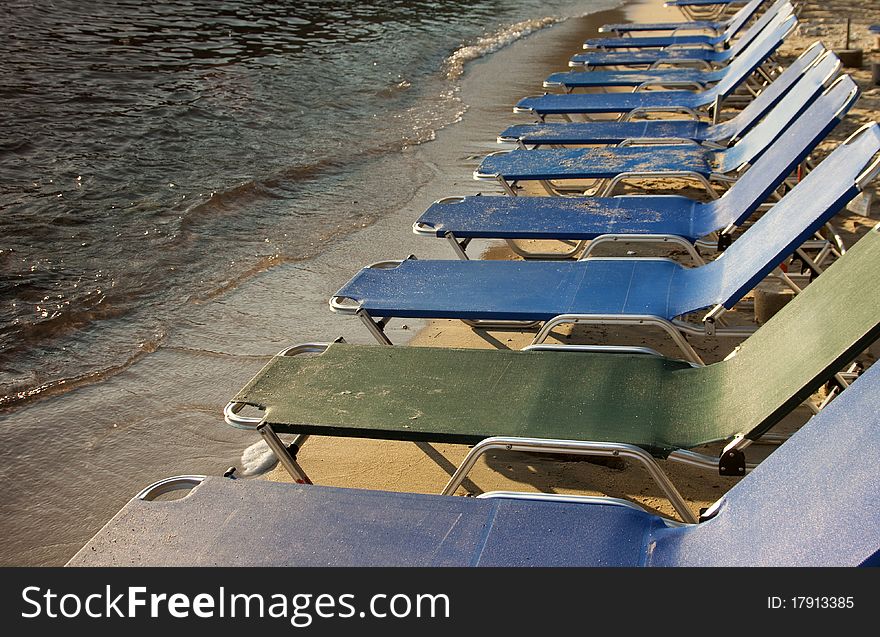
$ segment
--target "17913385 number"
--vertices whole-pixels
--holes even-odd
[[[771,596],[767,598],[768,609],[850,609],[854,608],[854,596],[794,596],[786,598],[775,596]]]

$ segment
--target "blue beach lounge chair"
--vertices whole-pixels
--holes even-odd
[[[722,32],[713,35],[705,34],[675,34],[663,36],[637,36],[596,38],[587,40],[584,44],[584,49],[645,48],[664,48],[672,46],[705,46],[712,48],[728,46],[738,34],[758,11],[765,0],[751,0],[748,4],[741,8],[732,18]],[[778,0],[767,12],[778,11],[786,0]]]
[[[674,34],[680,31],[688,31],[703,30],[718,33],[728,29],[734,22],[745,17],[746,22],[753,18],[760,9],[764,3],[760,2],[756,4],[750,2],[725,21],[712,21],[708,20],[677,22],[643,23],[639,22],[608,24],[599,28],[599,33],[614,33],[620,35],[635,32],[670,32]],[[747,11],[747,15],[742,15]]]
[[[663,6],[678,8],[685,17],[692,20],[713,20],[719,18],[730,11],[737,6],[746,4],[747,0],[668,0]]]
[[[612,33],[619,36],[632,33],[651,32],[668,32],[674,34],[679,32],[696,31],[708,31],[716,34],[725,30],[736,20],[740,19],[742,12],[750,9],[753,5],[749,3],[741,8],[727,19],[719,21],[709,20],[665,22],[650,23],[640,22],[612,23],[603,25],[597,30],[601,33]],[[760,10],[764,3],[759,3],[754,14],[747,17],[752,19]]]
[[[694,524],[680,525],[646,512],[628,501],[611,498],[528,493],[494,492],[470,498],[360,490],[185,475],[159,482],[139,493],[68,562],[68,566],[514,566],[558,567],[620,566],[880,566],[880,510],[874,505],[880,497],[880,368],[869,368],[860,378],[729,491]],[[161,493],[182,488],[195,489],[184,498],[173,502],[153,501]],[[239,538],[273,537],[275,549],[267,552],[263,543],[239,542]]]
[[[673,87],[699,91],[726,78],[732,78],[754,95],[759,95],[776,77],[764,71],[763,65],[781,45],[781,41],[765,39],[754,43],[744,53],[728,66],[719,69],[708,71],[696,69],[668,69],[601,71],[570,71],[553,73],[543,81],[544,88],[561,89],[566,92],[572,92],[581,88],[632,88],[635,92],[654,87]],[[750,82],[750,73],[757,73],[760,77],[760,82]],[[805,63],[812,61],[818,56],[818,52]],[[744,81],[738,81],[741,76],[748,78]],[[797,71],[802,72],[804,68],[803,64]]]
[[[505,239],[513,251],[525,258],[559,259],[571,257],[581,252],[589,240],[589,252],[608,241],[673,244],[687,249],[699,239],[720,231],[719,244],[724,245],[734,228],[745,222],[830,131],[828,124],[811,117],[802,117],[793,123],[785,136],[772,145],[736,183],[718,199],[703,203],[679,196],[546,197],[471,196],[445,199],[434,203],[413,225],[414,233],[447,239],[458,257],[467,260],[466,248],[472,239]],[[859,129],[816,168],[814,178],[830,182],[850,178],[880,150],[880,134],[877,123]],[[577,245],[567,252],[533,253],[521,248],[515,241],[528,239],[577,241]]]
[[[791,15],[794,8],[787,1],[779,11],[768,11],[752,24],[729,48],[718,51],[701,48],[691,48],[685,47],[665,49],[607,51],[593,51],[576,54],[569,61],[569,66],[576,67],[594,68],[606,66],[638,66],[645,67],[657,65],[693,65],[709,68],[726,65],[740,54],[757,38],[768,37],[768,33]]]
[[[833,53],[826,53],[823,45],[818,42],[813,44],[769,84],[733,118],[716,124],[700,119],[695,119],[692,114],[682,114],[688,119],[636,119],[640,116],[650,114],[650,110],[636,109],[623,115],[620,121],[576,122],[544,122],[536,124],[522,124],[509,127],[498,136],[499,143],[515,143],[521,147],[537,147],[543,145],[574,145],[617,144],[625,141],[641,139],[670,140],[689,140],[708,145],[727,146],[738,139],[769,112],[799,80],[805,71],[813,65],[819,63],[823,55],[834,56],[822,63],[834,61],[829,76],[829,82],[838,72],[842,64]],[[577,75],[603,74],[602,72],[570,74]]]
[[[830,126],[841,120],[858,98],[859,88],[849,76],[840,76],[820,96],[813,98],[827,79],[825,64],[821,64],[807,71],[795,87],[759,122],[730,147],[716,150],[692,143],[657,146],[653,144],[569,149],[504,150],[488,155],[474,172],[474,179],[496,181],[508,195],[517,195],[517,182],[536,181],[551,195],[560,195],[569,191],[584,192],[584,181],[609,180],[605,186],[596,186],[596,194],[609,195],[621,182],[657,178],[675,177],[694,181],[705,189],[710,196],[717,197],[718,193],[712,182],[729,183],[734,181],[800,117],[814,117]],[[563,187],[557,182],[568,182]]]
[[[391,344],[383,329],[391,317],[490,321],[496,328],[510,321],[544,323],[533,343],[542,343],[556,326],[574,323],[653,326],[665,332],[689,361],[700,362],[700,358],[683,335],[746,335],[742,329],[717,327],[722,316],[857,195],[877,173],[877,163],[863,169],[876,147],[880,127],[867,128],[861,137],[866,152],[857,165],[833,164],[834,178],[829,179],[827,174],[812,172],[740,236],[718,259],[691,269],[669,259],[588,257],[576,261],[416,260],[385,262],[364,268],[329,300],[332,310],[358,316],[380,343]],[[698,323],[685,317],[709,309]]]
[[[723,102],[749,77],[781,42],[787,32],[793,29],[796,21],[793,16],[780,25],[758,46],[752,51],[752,55],[745,55],[732,64],[732,69],[714,86],[696,92],[687,90],[661,90],[609,93],[580,93],[548,94],[523,98],[514,107],[514,112],[533,115],[542,121],[549,115],[569,116],[573,114],[588,116],[600,114],[624,114],[632,112],[685,112],[699,119],[699,111],[711,111],[714,120],[718,120]]]

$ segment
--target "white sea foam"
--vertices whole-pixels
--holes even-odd
[[[456,79],[463,74],[466,63],[494,52],[510,44],[539,30],[560,22],[565,18],[549,17],[527,20],[503,27],[492,33],[482,36],[473,44],[462,46],[446,59],[444,63],[444,71],[448,79]]]
[[[272,469],[277,462],[276,457],[265,441],[261,440],[243,450],[241,458],[242,469],[239,475],[248,476],[253,476],[262,474]]]

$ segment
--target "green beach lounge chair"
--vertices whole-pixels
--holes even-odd
[[[743,475],[747,470],[743,449],[757,440],[880,336],[880,225],[866,235],[724,361],[704,366],[666,358],[640,349],[599,347],[597,351],[566,351],[566,346],[544,346],[532,351],[366,346],[342,344],[296,346],[274,357],[225,407],[226,421],[236,427],[258,430],[290,473],[299,481],[309,481],[296,459],[296,453],[310,435],[318,435],[475,445],[443,492],[453,494],[480,454],[499,448],[521,451],[625,457],[643,464],[685,520],[693,521],[692,513],[654,459],[662,458],[720,471],[724,475]],[[719,457],[697,454],[691,449],[721,440],[728,443]],[[298,435],[289,448],[280,442],[277,433]],[[246,414],[246,406],[263,410],[260,417]]]

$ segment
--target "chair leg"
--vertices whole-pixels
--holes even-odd
[[[450,244],[453,250],[460,260],[469,260],[466,250],[470,242],[470,237],[459,241],[452,232],[447,232],[444,236]]]
[[[462,319],[463,323],[471,327],[481,329],[509,329],[524,330],[534,328],[541,324],[541,321],[530,321],[526,320],[522,321],[510,320],[506,321],[502,320],[463,319]]]
[[[624,316],[612,315],[598,315],[568,314],[557,316],[546,322],[532,341],[533,345],[542,343],[549,337],[550,333],[556,326],[566,324],[583,324],[609,326],[622,325],[635,325],[659,327],[670,337],[684,355],[685,359],[692,363],[701,366],[705,364],[700,357],[676,325],[660,317],[643,315]]]
[[[525,250],[518,245],[515,240],[510,239],[506,239],[507,246],[516,254],[526,259],[560,260],[572,258],[585,247],[586,241],[577,241],[572,249],[562,252],[555,253],[553,252],[536,252]]]
[[[696,524],[697,519],[681,495],[651,455],[639,447],[627,444],[601,442],[519,438],[494,437],[485,439],[471,449],[441,493],[445,495],[453,495],[480,457],[490,451],[496,450],[565,455],[579,455],[597,457],[613,457],[629,459],[641,464],[668,499],[683,521]]]
[[[295,458],[296,453],[302,445],[307,440],[308,436],[304,435],[298,435],[288,449],[267,422],[257,426],[257,430],[266,442],[277,458],[282,465],[296,482],[300,484],[312,484],[311,480],[297,462]]]
[[[389,319],[388,317],[376,321],[364,309],[359,309],[356,313],[368,330],[380,344],[392,346],[393,344],[383,330]]]

